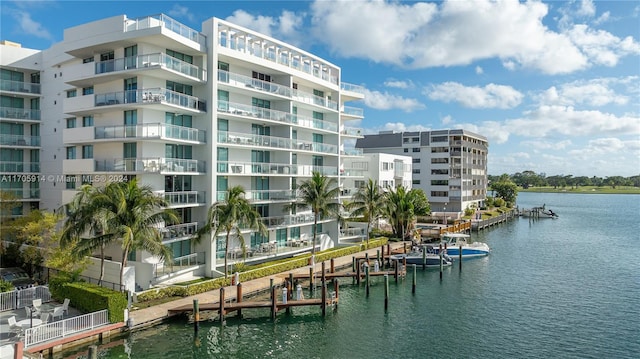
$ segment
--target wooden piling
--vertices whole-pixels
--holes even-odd
[[[443,274],[443,266],[442,262],[443,256],[443,247],[441,243],[439,246],[439,262],[440,276],[440,280],[442,280]]]
[[[370,283],[369,270],[369,266],[365,266],[365,281],[366,295],[368,298],[370,291]]]
[[[310,289],[311,294],[313,294],[314,290],[314,284],[315,286],[314,279],[314,271],[313,267],[310,267],[309,270]]]
[[[398,283],[399,271],[399,261],[397,260],[393,261],[395,262],[395,282]]]
[[[294,279],[292,271],[291,273],[289,273],[288,292],[288,300],[291,300],[293,297],[293,287]]]
[[[352,271],[355,272],[356,270],[356,260],[355,256],[352,256]]]
[[[321,280],[322,284],[324,285],[326,281],[325,264],[324,260],[321,264],[321,271],[322,269]]]
[[[236,301],[237,303],[241,303],[243,299],[242,286],[241,282],[240,284],[239,282],[236,287],[237,292],[236,295]],[[238,309],[237,312],[237,317],[240,318],[242,317],[242,309]]]
[[[381,264],[381,260],[380,251],[379,249],[375,252],[377,252],[376,259],[379,264]]]
[[[462,254],[463,248],[462,250],[462,245],[460,245],[459,248],[459,269],[461,272],[462,268]]]
[[[274,287],[274,278],[270,278],[270,288]],[[272,299],[271,297],[270,299]]]
[[[356,272],[356,280],[358,285],[360,285],[361,281],[361,267],[359,261],[357,261]]]
[[[271,291],[270,289],[271,295],[271,319],[274,320],[276,319],[277,307],[277,301],[276,296],[277,298],[276,292],[276,288],[275,286],[271,286]]]
[[[322,283],[321,298],[321,309],[323,318],[325,316],[326,316],[326,298],[327,292],[326,294],[327,289],[326,284],[325,282]]]
[[[221,287],[220,290],[219,309],[220,322],[223,323],[224,323],[225,317],[225,311],[224,307],[225,303],[225,292],[224,287]]]
[[[337,303],[339,302],[339,280],[336,278],[334,278],[334,290],[336,302],[334,305],[337,307]]]
[[[385,274],[384,277],[384,286],[385,284],[384,292],[384,296],[385,296],[384,300],[384,304],[385,312],[388,310],[389,298],[389,278],[388,274]]]
[[[334,258],[331,258],[330,261],[330,273],[335,273],[335,271]]]
[[[417,269],[416,264],[413,264],[413,273],[412,290],[412,294],[415,294],[416,292],[416,287],[417,281],[416,277]]]
[[[426,249],[427,248],[423,247],[422,254],[422,269],[425,270],[426,268],[426,264],[427,260],[426,255]]]
[[[199,328],[199,322],[200,318],[199,307],[198,299],[194,299],[193,302],[194,323],[194,332],[197,333]]]
[[[90,345],[88,349],[88,359],[97,359],[98,357],[98,349],[97,345]]]

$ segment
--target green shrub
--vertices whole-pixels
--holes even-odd
[[[93,284],[84,282],[63,282],[69,278],[65,275],[58,275],[50,280],[49,284],[49,288],[53,297],[58,301],[62,302],[65,298],[69,298],[74,307],[85,313],[89,313],[107,309],[109,314],[109,322],[115,323],[124,321],[124,309],[126,309],[128,304],[125,293],[116,291]]]
[[[5,281],[1,279],[0,280],[0,293],[5,292],[9,292],[14,290],[15,288],[11,282]]]

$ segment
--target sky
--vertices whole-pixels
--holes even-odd
[[[260,1],[11,1],[3,0],[0,4],[0,39],[17,42],[28,48],[45,49],[62,40],[63,29],[107,17],[124,14],[133,18],[163,13],[196,30],[200,30],[202,22],[211,17],[218,17],[285,41],[325,59],[342,68],[342,81],[365,86],[366,100],[350,104],[364,109],[365,118],[359,123],[348,123],[372,135],[381,131],[422,131],[448,129],[462,129],[483,135],[489,139],[488,174],[496,175],[530,171],[548,176],[563,175],[608,177],[640,175],[640,1],[504,1],[464,0],[429,2],[372,0]]]

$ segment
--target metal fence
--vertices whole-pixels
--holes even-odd
[[[42,299],[42,302],[51,302],[51,294],[47,286],[36,286],[29,288],[0,293],[0,311],[5,311],[18,309],[32,305],[32,301],[35,299]]]
[[[95,312],[75,317],[49,323],[25,330],[25,347],[29,347],[41,343],[69,336],[84,331],[88,331],[109,324],[108,315],[108,310]]]

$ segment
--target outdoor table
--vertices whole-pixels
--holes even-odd
[[[18,321],[17,323],[15,323],[24,329],[35,327],[41,325],[42,325],[42,320],[37,318],[29,318]]]

